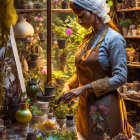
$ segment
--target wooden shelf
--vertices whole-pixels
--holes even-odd
[[[127,65],[128,67],[137,68],[139,68],[140,70],[140,65],[128,64]]]
[[[126,12],[135,11],[139,11],[140,9],[140,7],[136,8],[124,9],[117,10],[117,12]]]
[[[129,39],[140,39],[140,35],[136,35],[138,36],[124,36],[124,38]]]
[[[140,100],[136,100],[129,98],[126,96],[124,96],[123,99],[126,100],[132,101],[135,102],[140,103]]]
[[[16,9],[17,13],[25,13],[38,12],[44,12],[48,10],[45,8],[42,9]],[[52,12],[58,12],[67,13],[71,13],[73,12],[69,9],[52,9]]]

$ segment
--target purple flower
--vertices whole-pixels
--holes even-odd
[[[55,0],[53,1],[58,2],[60,0]]]
[[[67,36],[68,35],[71,35],[72,33],[72,31],[69,27],[66,31]]]

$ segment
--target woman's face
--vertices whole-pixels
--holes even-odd
[[[96,22],[96,19],[94,14],[86,10],[83,10],[77,13],[74,12],[75,15],[78,19],[78,23],[83,27],[86,29],[90,28],[90,26],[94,26]]]

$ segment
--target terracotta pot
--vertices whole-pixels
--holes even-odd
[[[41,108],[48,108],[49,104],[49,102],[45,102],[39,101],[38,104],[40,107]]]
[[[28,23],[24,17],[20,17],[18,21],[14,27],[14,35],[17,37],[22,37],[33,36],[34,34],[34,30],[33,26],[29,23]]]
[[[47,115],[42,114],[40,115],[33,115],[32,119],[31,120],[32,123],[38,123],[38,122],[42,123],[46,122],[47,116]]]
[[[123,31],[123,35],[126,36],[128,35],[128,28],[127,27],[123,27],[122,29]]]
[[[57,40],[59,49],[64,49],[65,47],[66,39],[59,39]]]
[[[68,2],[64,1],[62,1],[61,6],[62,4],[62,9],[68,9]]]
[[[28,104],[26,103],[21,103],[21,109],[16,112],[16,119],[19,123],[24,124],[25,124],[29,123],[32,117],[32,115],[29,109],[28,108]]]
[[[58,124],[60,129],[62,129],[62,128],[66,121],[66,119],[56,119],[56,120]]]

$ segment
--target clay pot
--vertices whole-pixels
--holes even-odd
[[[123,31],[123,35],[126,36],[127,36],[128,32],[128,28],[127,27],[123,27],[122,29]]]
[[[31,120],[32,123],[38,123],[38,122],[42,123],[46,122],[47,116],[47,115],[42,114],[40,115],[33,115],[32,119]]]
[[[62,85],[63,83],[63,79],[62,78],[60,79],[55,79],[57,83],[57,84]]]
[[[29,23],[28,23],[24,17],[20,17],[18,21],[14,27],[14,35],[17,37],[24,37],[33,36],[34,34],[34,30],[33,26]]]
[[[56,120],[58,124],[60,129],[62,129],[62,128],[66,121],[66,119],[56,119]]]
[[[46,96],[50,96],[54,94],[54,89],[56,89],[52,86],[45,86],[45,94]]]
[[[28,108],[28,104],[26,103],[21,103],[21,109],[16,112],[16,119],[19,123],[24,124],[25,124],[29,123],[32,117],[32,115],[29,109]]]
[[[59,39],[57,40],[59,49],[64,49],[65,47],[66,39]]]
[[[38,104],[40,107],[41,108],[48,108],[49,104],[49,102],[45,102],[39,101]]]
[[[50,108],[40,108],[40,110],[44,113],[48,114],[50,110]]]
[[[30,61],[28,62],[29,66],[29,69],[33,69],[38,66],[38,61]]]
[[[27,3],[27,8],[29,9],[33,9],[34,3],[31,1]]]

